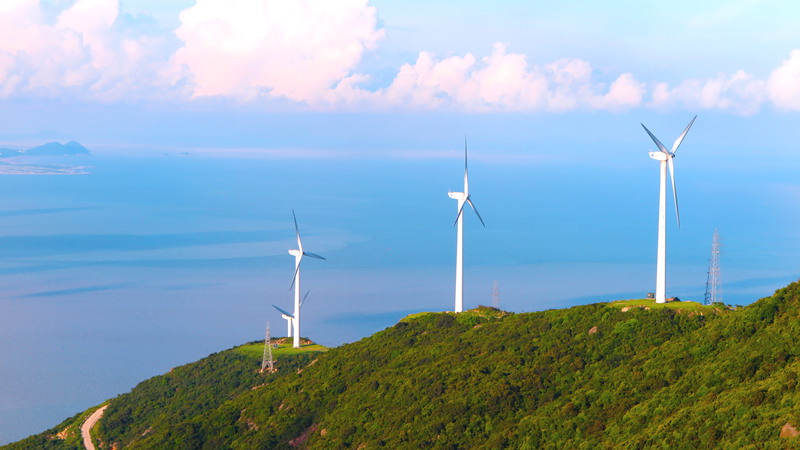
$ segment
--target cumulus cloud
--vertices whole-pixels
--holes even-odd
[[[157,37],[127,32],[119,24],[120,13],[118,0],[78,0],[58,12],[55,19],[46,16],[38,0],[4,0],[0,5],[0,95],[26,94],[34,96],[56,96],[68,91],[80,95],[109,100],[153,95],[160,83],[154,75],[159,69],[158,55],[163,52],[164,40]]]
[[[682,107],[696,109],[713,109],[726,110],[743,115],[751,115],[757,113],[764,100],[766,85],[765,81],[757,79],[752,75],[740,70],[731,75],[719,74],[716,78],[703,80],[692,79],[683,81],[674,87],[670,87],[667,83],[658,83],[654,86],[652,94],[652,105],[658,108],[673,107]]]
[[[594,106],[612,110],[618,110],[637,107],[642,103],[646,88],[646,84],[638,81],[630,73],[626,73],[619,76],[611,85],[607,93],[600,97],[599,102]]]
[[[783,61],[781,65],[772,72],[767,82],[767,92],[770,99],[777,108],[796,111],[800,110],[800,50],[796,50],[791,51],[789,59]]]
[[[609,109],[614,110],[635,107],[641,103],[645,84],[636,81],[631,73],[624,74],[611,83],[610,88],[594,79],[592,65],[580,59],[563,59],[543,66],[529,65],[525,55],[508,52],[504,44],[496,43],[492,54],[479,60],[469,53],[463,56],[452,56],[437,61],[429,52],[421,52],[415,64],[404,64],[390,86],[381,93],[384,99],[395,105],[409,104],[414,106],[428,108],[451,107],[476,111],[493,110],[517,111],[535,110],[566,111],[576,109]]]
[[[384,32],[377,29],[376,9],[363,0],[198,0],[194,6],[180,14],[181,25],[175,33],[184,42],[173,58],[175,77],[189,76],[194,85],[193,96],[227,96],[248,100],[265,93],[270,95],[313,104],[330,97],[330,91],[343,82],[363,81],[363,77],[352,73],[366,49],[374,49]]]

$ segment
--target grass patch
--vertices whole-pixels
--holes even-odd
[[[498,319],[507,316],[508,312],[491,307],[481,305],[475,308],[458,313],[455,313],[451,311],[437,312],[423,312],[410,314],[399,321],[402,322],[408,322],[433,314],[444,314],[455,315],[458,321],[463,323],[467,323],[475,321],[486,321],[494,319]]]
[[[419,312],[421,313],[416,313],[410,314],[401,319],[400,322],[407,322],[432,314],[440,314],[437,312]]]
[[[278,347],[272,349],[273,357],[277,358],[281,356],[328,351],[327,347],[317,344],[307,340],[303,339],[306,343],[297,348],[293,348],[291,339],[282,338],[277,340],[273,340],[273,343],[277,343]],[[234,348],[233,351],[246,356],[255,358],[260,360],[263,356],[264,348],[264,341],[256,341]]]
[[[610,302],[609,306],[618,308],[633,307],[647,308],[652,310],[667,309],[672,309],[678,311],[707,315],[708,314],[720,314],[729,310],[722,309],[717,305],[704,305],[700,303],[692,301],[680,301],[664,303],[658,303],[653,299],[631,299],[629,300],[621,300]]]

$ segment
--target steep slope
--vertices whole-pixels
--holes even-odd
[[[672,310],[656,313],[641,310],[625,312],[599,304],[558,311],[513,315],[486,309],[459,314],[439,313],[417,315],[371,337],[332,350],[298,374],[284,375],[263,387],[240,395],[213,411],[156,431],[136,443],[143,448],[170,448],[207,443],[238,448],[279,448],[304,443],[313,447],[372,446],[404,447],[419,446],[447,446],[470,447],[482,442],[489,447],[521,444],[529,435],[519,433],[518,424],[530,412],[562,409],[560,402],[569,386],[591,384],[631,361],[640,349],[658,346],[673,337],[701,328],[707,318],[677,314]],[[598,406],[594,416],[608,420],[621,415],[626,410],[610,403]],[[108,430],[105,440],[127,445]],[[586,437],[599,443],[602,429]]]
[[[166,374],[145,380],[129,392],[113,399],[100,422],[104,429],[112,429],[118,442],[129,444],[149,434],[155,426],[169,426],[212,410],[234,397],[281,374],[291,374],[309,363],[315,355],[328,349],[321,346],[307,343],[300,352],[290,348],[290,344],[284,344],[274,352],[280,356],[279,371],[275,374],[259,373],[263,342],[255,342],[211,355],[196,362],[175,368]],[[12,449],[43,449],[47,448],[70,449],[83,449],[79,427],[99,405],[66,420],[52,429],[7,446]],[[93,436],[99,436],[102,443],[104,435],[93,432]]]
[[[665,344],[642,358],[637,370],[663,377],[667,385],[653,396],[630,410],[622,419],[609,427],[605,436],[612,441],[650,445],[661,442],[673,446],[691,442],[735,448],[778,440],[780,429],[785,423],[800,424],[800,394],[797,390],[797,380],[800,373],[800,340],[800,284],[794,283],[745,308],[741,312],[709,324],[702,331]]]
[[[603,304],[524,314],[510,314],[484,307],[462,313],[426,313],[410,316],[394,326],[362,340],[320,354],[278,359],[281,370],[275,374],[258,374],[258,354],[235,348],[145,382],[129,393],[113,399],[96,432],[106,448],[283,448],[302,447],[325,448],[428,448],[527,448],[712,447],[781,447],[800,444],[778,437],[784,424],[800,425],[800,395],[797,391],[800,345],[795,337],[800,331],[800,284],[795,283],[739,311],[708,315],[672,310],[623,309]],[[22,448],[32,448],[44,438],[32,437]]]

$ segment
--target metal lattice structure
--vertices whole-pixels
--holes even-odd
[[[262,359],[261,371],[262,373],[266,371],[273,372],[275,371],[273,358],[272,351],[271,338],[270,325],[268,320],[266,326],[265,340],[264,351]]]
[[[499,308],[500,300],[500,294],[497,280],[494,280],[493,285],[492,306],[492,307],[497,308]]]
[[[712,243],[712,247],[707,278],[704,304],[708,305],[719,302],[723,302],[721,275],[720,263],[721,243],[718,231],[715,228]]]

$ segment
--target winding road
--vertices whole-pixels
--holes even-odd
[[[106,404],[91,414],[81,426],[81,436],[82,436],[84,445],[87,450],[96,450],[96,449],[92,441],[91,435],[90,433],[92,428],[98,421],[102,416],[104,412],[109,405]]]

